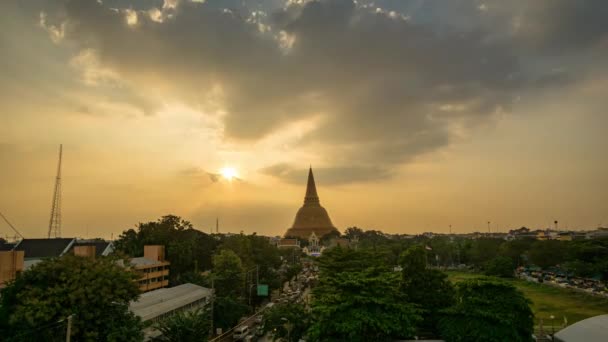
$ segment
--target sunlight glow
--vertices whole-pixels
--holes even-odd
[[[221,169],[220,170],[220,174],[221,174],[223,178],[230,181],[238,177],[238,174],[235,168],[231,167],[225,167]]]

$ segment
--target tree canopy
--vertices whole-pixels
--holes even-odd
[[[422,332],[433,333],[437,332],[436,326],[439,312],[453,304],[455,292],[452,284],[447,278],[446,274],[438,270],[426,268],[426,250],[421,246],[413,246],[404,252],[400,258],[402,269],[401,290],[408,302],[416,304],[423,319],[419,327]]]
[[[285,303],[287,304],[278,304],[264,312],[264,331],[272,334],[273,340],[282,339],[287,340],[290,342],[298,341],[303,338],[310,323],[309,320],[309,315],[305,307],[301,304]]]
[[[164,245],[166,250],[166,258],[171,261],[169,277],[172,285],[182,284],[181,276],[188,272],[210,269],[213,252],[219,243],[211,236],[193,228],[192,224],[174,215],[167,215],[154,222],[138,223],[136,230],[130,229],[123,232],[115,243],[116,250],[123,252],[130,256],[134,257],[143,255],[144,245]]]
[[[492,278],[481,278],[464,281],[457,284],[456,304],[444,311],[439,324],[441,335],[447,342],[494,342],[511,341],[515,342],[532,341],[533,325],[533,314],[531,310],[529,300],[525,298],[523,294],[512,285]]]
[[[207,341],[211,326],[211,319],[209,310],[199,308],[189,312],[180,312],[160,322],[157,326],[157,328],[162,334],[159,339],[159,341],[168,342],[202,342]]]
[[[74,341],[140,341],[143,337],[141,333],[142,322],[128,310],[128,303],[138,297],[139,290],[135,282],[137,275],[122,267],[114,259],[108,258],[95,259],[69,255],[59,258],[42,261],[23,273],[1,291],[0,322],[1,335],[8,341],[65,341],[65,323],[68,316],[73,316],[72,337]],[[60,332],[50,327],[61,326]]]
[[[312,324],[309,330],[309,337],[314,341],[383,341],[392,337],[409,337],[414,335],[416,324],[420,318],[413,306],[407,302],[399,289],[400,280],[399,274],[391,271],[386,267],[379,267],[374,260],[370,260],[368,253],[354,250],[336,247],[325,254],[319,259],[320,270],[319,285],[313,290],[314,298],[312,305]]]
[[[214,255],[213,260],[213,275],[215,282],[215,287],[217,295],[221,297],[228,296],[234,298],[242,297],[244,293],[244,271],[241,260],[235,252],[225,249],[218,254]]]

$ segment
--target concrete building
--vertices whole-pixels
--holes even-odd
[[[0,288],[2,288],[10,281],[16,278],[17,275],[21,273],[24,269],[24,251],[13,251],[0,251]]]
[[[142,292],[146,292],[169,286],[169,268],[170,262],[165,260],[165,250],[163,245],[146,245],[144,248],[144,257],[131,258],[130,262],[133,268],[141,274],[141,278],[138,281],[138,286]]]
[[[143,322],[152,323],[156,323],[170,316],[180,312],[192,310],[207,305],[211,300],[214,290],[196,285],[188,283],[170,288],[159,289],[142,294],[138,300],[130,303],[129,310],[141,318]],[[161,334],[152,325],[144,330],[145,339],[148,340]]]
[[[285,238],[297,238],[303,240],[307,240],[313,232],[319,239],[331,232],[337,231],[332,222],[325,208],[321,207],[312,170],[311,167],[309,170],[307,186],[304,202],[303,206],[299,209],[294,220],[292,227],[287,230],[285,234]]]

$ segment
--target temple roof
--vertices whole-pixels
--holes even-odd
[[[309,169],[307,187],[303,205],[297,212],[293,225],[285,234],[286,237],[297,237],[303,239],[308,239],[311,233],[315,233],[319,238],[328,233],[336,230],[326,210],[320,205],[320,201],[317,192],[312,168]]]
[[[319,204],[319,198],[317,193],[316,186],[313,173],[311,168],[310,166],[309,170],[307,186],[304,202],[305,207],[306,205]]]

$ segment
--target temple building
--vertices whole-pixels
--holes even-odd
[[[325,235],[331,232],[338,232],[332,223],[327,211],[320,205],[320,201],[317,192],[312,170],[310,167],[309,171],[307,187],[303,206],[298,210],[292,227],[287,230],[284,237],[297,238],[303,240],[308,240],[314,232],[316,238],[320,239]]]

